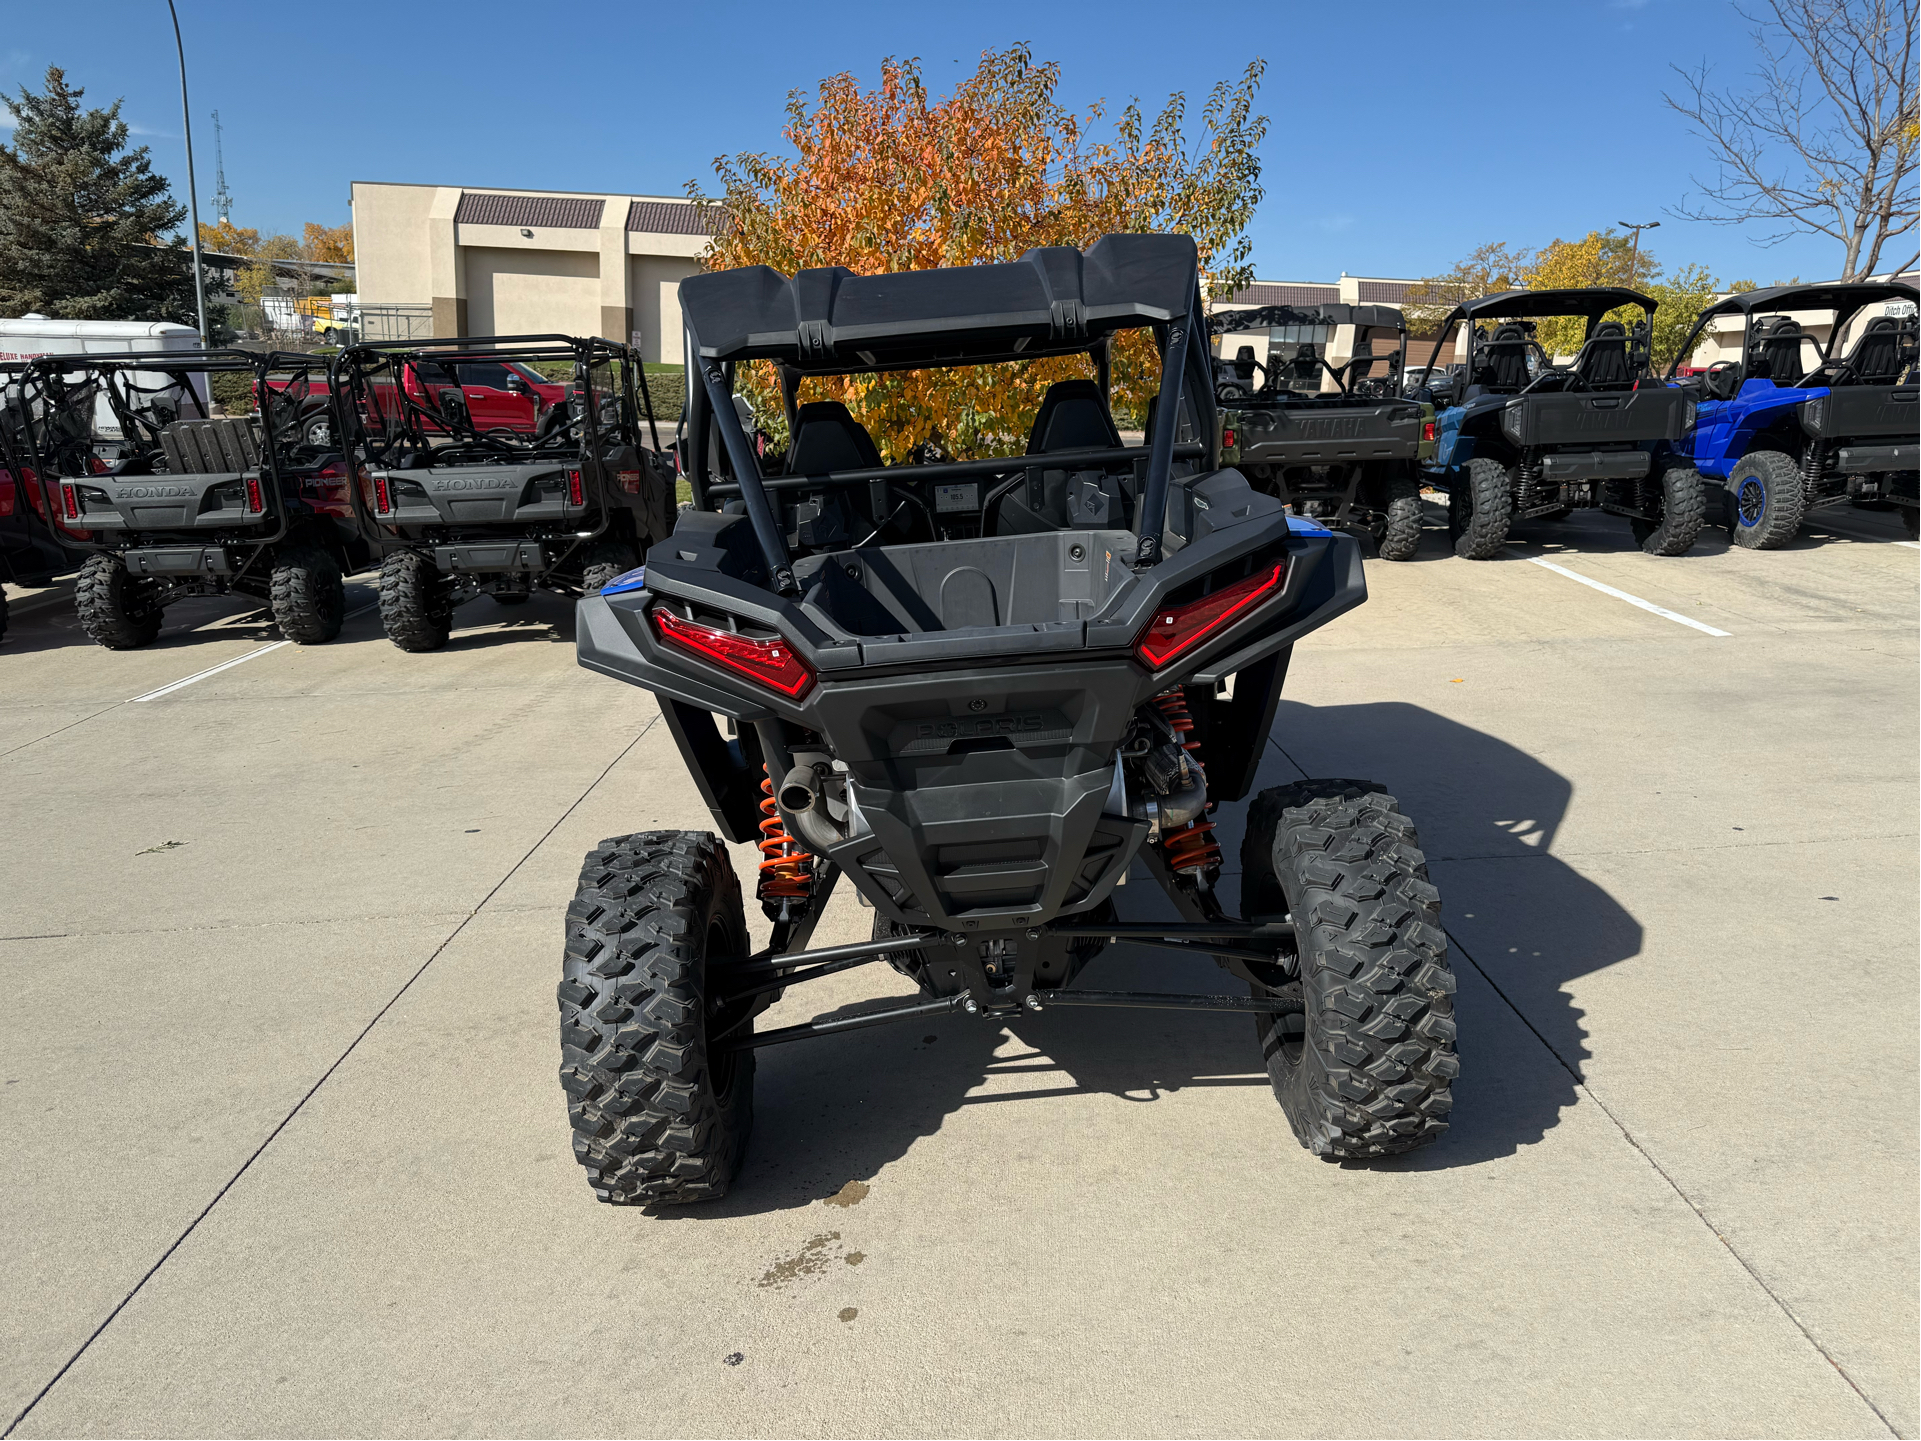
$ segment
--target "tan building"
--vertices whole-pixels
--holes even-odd
[[[683,198],[357,182],[351,187],[359,298],[362,307],[429,305],[436,336],[547,333],[591,335],[633,343],[648,361],[675,362],[682,360],[682,324],[677,295],[678,281],[698,270],[716,212]]]

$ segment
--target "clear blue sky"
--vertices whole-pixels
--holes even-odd
[[[346,222],[350,181],[373,180],[678,194],[689,179],[710,185],[715,154],[779,148],[786,93],[844,68],[871,83],[884,56],[918,56],[937,91],[971,69],[981,50],[1023,40],[1064,67],[1061,99],[1074,107],[1138,96],[1152,112],[1171,89],[1186,90],[1192,115],[1209,86],[1260,54],[1270,63],[1260,105],[1273,121],[1262,155],[1266,197],[1250,229],[1258,274],[1276,280],[1435,273],[1488,239],[1531,246],[1619,221],[1662,220],[1646,241],[1665,264],[1698,260],[1724,279],[1828,276],[1839,270],[1836,246],[1816,238],[1760,249],[1751,230],[1687,223],[1668,213],[1709,169],[1702,149],[1660,99],[1678,65],[1710,58],[1733,81],[1753,63],[1746,25],[1725,0],[1500,0],[1484,3],[1317,0],[1197,6],[1117,0],[1083,3],[727,3],[343,0],[325,6],[177,0],[187,46],[202,219],[212,219],[215,108],[225,124],[225,167],[237,224],[297,233],[302,221]],[[57,62],[96,104],[125,96],[125,114],[185,200],[179,95],[165,0],[73,0],[57,5],[10,4],[0,35],[0,81],[10,93]]]

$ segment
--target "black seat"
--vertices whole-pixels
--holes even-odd
[[[1872,319],[1845,359],[1846,365],[1853,379],[1859,382],[1892,381],[1902,368],[1899,326],[1893,317],[1883,316]]]
[[[837,471],[880,468],[881,460],[872,438],[839,401],[809,402],[799,407],[793,439],[787,451],[785,468],[786,474],[817,475]]]
[[[1519,324],[1507,323],[1497,327],[1482,354],[1478,383],[1492,388],[1520,390],[1528,384],[1527,356],[1525,332]]]
[[[1625,325],[1615,321],[1602,321],[1585,347],[1575,373],[1591,387],[1621,386],[1629,383],[1631,372],[1627,352],[1627,331]]]
[[[1121,443],[1118,431],[1097,383],[1087,378],[1055,382],[1048,388],[1034,422],[1025,453],[1030,455],[1088,448],[1118,448]]]
[[[1766,374],[1778,386],[1794,386],[1806,375],[1801,358],[1803,332],[1797,322],[1787,317],[1779,317],[1766,333],[1760,347],[1760,358],[1767,366]]]
[[[1257,363],[1253,347],[1249,345],[1242,345],[1237,350],[1233,364],[1236,377],[1243,382],[1252,382],[1256,371]]]

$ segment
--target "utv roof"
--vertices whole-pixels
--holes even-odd
[[[1471,319],[1548,316],[1599,316],[1624,305],[1637,305],[1652,312],[1659,302],[1643,294],[1624,287],[1588,287],[1584,288],[1502,291],[1456,306],[1455,314]]]
[[[1773,313],[1782,311],[1827,309],[1850,312],[1880,300],[1917,299],[1917,288],[1912,282],[1896,281],[1834,282],[1812,285],[1783,285],[1732,294],[1703,311],[1700,318],[1733,313]]]
[[[1404,327],[1404,316],[1400,310],[1391,306],[1331,303],[1326,305],[1309,307],[1274,306],[1245,310],[1216,312],[1208,317],[1208,328],[1211,335],[1295,325],[1349,325],[1400,329]]]
[[[1197,251],[1186,235],[1117,234],[1101,238],[1084,253],[1070,247],[1033,248],[1013,262],[861,276],[841,267],[803,270],[791,279],[764,265],[695,275],[680,282],[680,304],[699,356],[717,361],[771,359],[805,373],[824,374],[1003,361],[1086,351],[1116,331],[1172,322],[1188,314],[1197,284]]]

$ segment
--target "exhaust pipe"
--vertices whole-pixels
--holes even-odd
[[[778,799],[782,808],[796,815],[804,814],[813,808],[818,799],[818,780],[811,766],[796,765],[789,772],[779,786]]]

